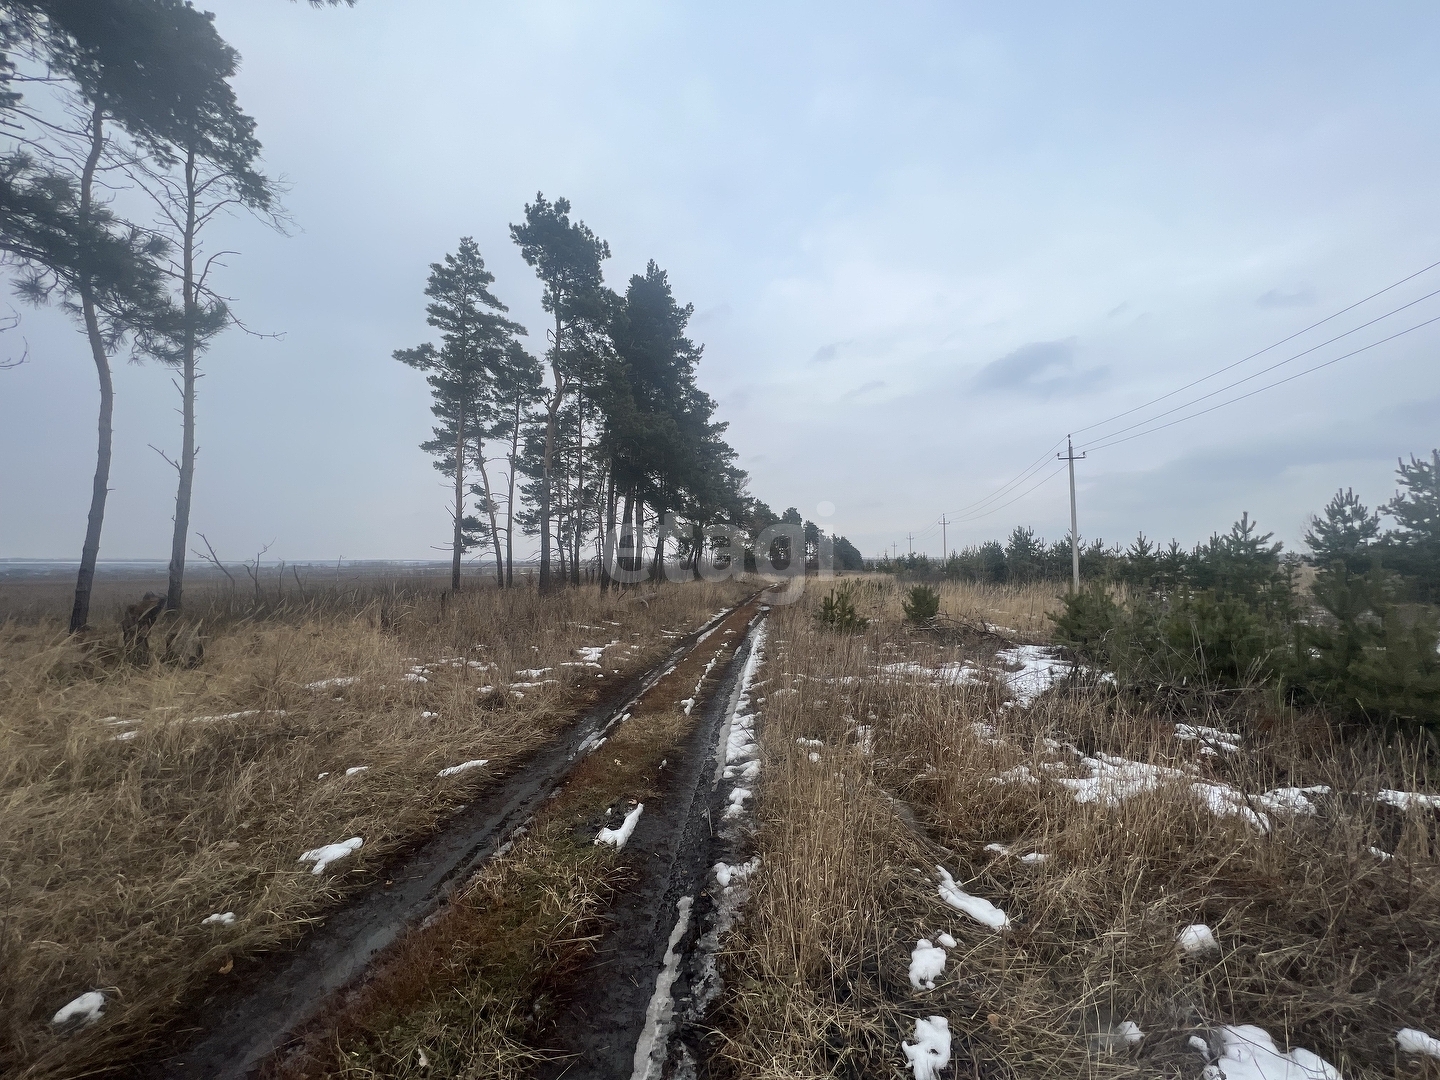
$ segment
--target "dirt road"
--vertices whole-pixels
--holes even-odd
[[[402,937],[412,936],[437,919],[450,897],[544,806],[580,796],[594,767],[587,759],[623,725],[639,726],[646,713],[685,713],[679,736],[661,748],[655,788],[627,843],[636,878],[605,915],[608,929],[589,963],[558,992],[558,1010],[541,1076],[659,1076],[674,1030],[672,1001],[680,1000],[682,1020],[693,996],[694,964],[680,959],[716,916],[705,886],[712,864],[744,839],[722,825],[728,788],[724,770],[726,740],[747,673],[754,677],[753,642],[765,609],[758,596],[722,614],[678,643],[664,661],[624,685],[579,718],[558,738],[452,817],[444,829],[389,868],[379,883],[315,928],[293,954],[256,963],[224,993],[204,1002],[193,1013],[195,1029],[186,1046],[145,1075],[232,1078],[286,1073],[286,1062],[327,1038]]]

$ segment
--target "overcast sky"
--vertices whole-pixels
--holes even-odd
[[[979,519],[964,508],[994,493],[1064,437],[1250,355],[1439,259],[1440,8],[1432,4],[884,4],[654,4],[363,0],[353,9],[316,9],[282,0],[200,0],[244,58],[238,97],[257,120],[269,170],[288,181],[289,237],[240,219],[220,224],[211,243],[237,249],[220,282],[248,324],[281,340],[226,333],[204,361],[193,528],[236,561],[273,539],[272,558],[433,558],[449,536],[445,483],[419,448],[431,422],[423,376],[391,359],[392,350],[430,340],[422,293],[428,266],[471,234],[497,277],[494,289],[544,348],[539,285],[507,236],[528,198],[563,195],[612,249],[606,280],[618,289],[653,257],[696,312],[692,335],[706,346],[699,381],[716,399],[754,493],[778,510],[793,504],[872,554],[893,543],[939,554],[942,512],[952,548],[1027,524],[1056,539],[1069,527],[1063,475]],[[1339,485],[1375,504],[1392,494],[1395,457],[1440,446],[1440,322],[1198,419],[1092,453],[1078,468],[1081,535],[1199,540],[1247,511],[1288,543]],[[94,461],[96,381],[83,338],[60,315],[17,305],[24,322],[0,340],[0,357],[29,349],[29,363],[0,375],[0,557],[79,557]],[[168,371],[118,364],[115,459],[101,558],[165,557],[173,508],[174,474],[148,443],[174,454],[180,431]],[[1169,409],[1440,288],[1438,268],[1151,411]],[[1435,297],[1204,403],[1210,405],[1440,315]],[[1143,411],[1078,436],[1077,446],[1144,417]]]

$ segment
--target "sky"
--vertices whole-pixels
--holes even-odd
[[[1073,431],[1081,537],[1201,540],[1246,512],[1291,547],[1336,488],[1350,486],[1371,506],[1393,495],[1396,458],[1440,446],[1440,322],[1338,359],[1440,314],[1440,266],[1337,314],[1439,260],[1440,7],[1418,4],[591,3],[362,0],[349,10],[270,0],[206,0],[220,33],[243,54],[237,96],[257,121],[268,170],[286,182],[287,234],[242,216],[217,223],[210,248],[233,250],[217,280],[253,334],[228,330],[203,361],[193,528],[233,562],[272,542],[267,559],[436,559],[449,538],[446,483],[419,448],[432,423],[424,376],[392,360],[393,350],[431,340],[422,294],[429,265],[473,235],[533,352],[545,347],[539,284],[508,236],[528,199],[562,196],[611,248],[606,281],[618,290],[653,258],[695,313],[690,329],[706,350],[699,370],[755,495],[846,535],[863,551],[941,551],[941,515],[950,549],[1028,527],[1053,540],[1069,530],[1069,494],[1055,453]],[[0,337],[0,355],[28,359],[0,376],[0,557],[79,558],[94,464],[96,377],[82,336],[62,314],[13,300],[21,325]],[[167,556],[175,475],[154,447],[174,456],[180,436],[176,394],[164,367],[117,363],[114,462],[101,559]],[[1108,434],[1311,349],[1273,371],[1157,421],[1163,424],[1334,358],[1331,366],[1178,424],[1107,446]],[[1101,423],[1234,363],[1232,370],[1107,424]],[[1245,360],[1332,315],[1322,326]]]

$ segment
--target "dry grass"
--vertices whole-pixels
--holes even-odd
[[[592,842],[601,825],[613,825],[639,801],[653,807],[674,796],[663,762],[677,759],[701,712],[684,713],[683,699],[718,682],[724,661],[742,638],[748,610],[732,616],[728,626],[691,651],[633,707],[627,719],[569,775],[563,788],[544,804],[509,851],[487,863],[470,887],[382,960],[354,1000],[320,1032],[312,1033],[307,1053],[295,1055],[271,1074],[278,1080],[323,1077],[347,1080],[407,1076],[522,1077],[537,1062],[557,1059],[555,1028],[564,1022],[565,994],[607,928],[608,905],[615,894],[640,877],[639,867],[655,855],[638,845],[622,850]]]
[[[1036,643],[1048,640],[1051,628],[1047,614],[1062,608],[1063,587],[1052,583],[1013,585],[980,584],[945,581],[932,586],[940,593],[942,618],[977,625],[984,624],[1015,640]],[[845,575],[838,584],[851,586],[858,613],[891,627],[897,640],[904,639],[902,602],[911,585],[882,574]]]
[[[715,1018],[714,1071],[745,1077],[909,1076],[900,1048],[918,1016],[943,1015],[951,1023],[953,1076],[1194,1076],[1203,1062],[1186,1039],[1219,1023],[1261,1025],[1282,1045],[1307,1046],[1353,1078],[1440,1076],[1440,1062],[1398,1054],[1393,1035],[1402,1026],[1440,1033],[1440,813],[1416,808],[1402,814],[1355,794],[1318,799],[1316,815],[1274,814],[1270,832],[1212,813],[1183,786],[1169,785],[1109,807],[1079,803],[1056,778],[1077,775],[1078,754],[1046,744],[1047,737],[1138,761],[1194,766],[1201,777],[1254,794],[1281,786],[1330,785],[1340,794],[1440,787],[1435,762],[1405,743],[1340,735],[1318,717],[1294,715],[1252,698],[1209,723],[1246,734],[1242,752],[1203,758],[1158,717],[1103,692],[1057,687],[1030,708],[1005,707],[997,687],[874,677],[880,661],[981,659],[994,644],[951,647],[905,633],[883,585],[858,606],[877,620],[864,635],[842,636],[817,629],[808,604],[774,612],[761,738],[765,762],[759,794],[761,868],[746,919],[728,947],[729,986]],[[1038,632],[1045,598],[946,589],[946,601],[1023,632]],[[933,871],[938,862],[966,889],[1007,911],[1013,926],[997,934],[940,902]],[[934,991],[916,991],[907,980],[911,948],[944,930],[959,940]],[[1212,925],[1222,951],[1198,959],[1179,954],[1178,929],[1196,921]],[[1040,866],[983,851],[993,841],[1050,857]],[[1111,1037],[1115,1024],[1136,1021],[1147,1037],[1133,1049]],[[992,779],[1023,762],[1043,782],[1000,784]],[[824,740],[817,765],[797,738]],[[860,724],[873,728],[873,753],[865,753]]]
[[[97,661],[95,651],[65,636],[54,618],[0,624],[0,1036],[0,1073],[24,1077],[75,1076],[144,1053],[184,1001],[233,958],[287,946],[311,920],[369,882],[390,853],[435,829],[449,811],[485,787],[487,772],[523,757],[616,677],[610,669],[636,670],[663,653],[671,633],[693,627],[744,593],[739,584],[664,587],[648,604],[583,588],[541,600],[531,591],[484,590],[445,599],[431,587],[372,585],[348,595],[311,596],[255,617],[220,593],[194,605],[208,637],[205,661],[192,670]],[[58,1007],[91,988],[107,991],[104,1017],[79,1031],[57,1032],[48,1021]],[[301,850],[361,835],[365,847],[318,878],[296,860]],[[555,681],[511,697],[502,688],[518,669],[549,667]],[[560,667],[579,647],[611,642],[602,681],[591,667]],[[437,665],[419,682],[402,678],[411,666],[458,657],[495,666]],[[492,766],[438,779],[439,769],[477,757]],[[230,910],[238,917],[230,927],[201,927],[204,916]],[[354,684],[311,690],[308,683],[353,676]]]

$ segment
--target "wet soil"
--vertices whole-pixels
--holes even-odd
[[[724,739],[739,691],[739,680],[753,644],[753,628],[764,615],[758,614],[745,625],[734,616],[725,625],[749,630],[700,708],[700,716],[683,745],[667,758],[668,789],[648,803],[625,852],[643,856],[632,861],[639,875],[607,912],[608,930],[595,953],[565,987],[558,989],[554,1026],[547,1034],[547,1044],[562,1055],[539,1067],[535,1074],[545,1080],[644,1076],[644,1050],[637,1063],[637,1045],[643,1036],[657,1035],[656,1060],[664,1061],[672,1035],[668,1023],[655,1032],[651,1007],[669,951],[676,983],[661,994],[663,1011],[683,1015],[690,992],[688,984],[694,943],[705,927],[711,906],[705,888],[717,853],[728,853],[728,843],[720,834],[724,800],[719,781],[724,761]]]
[[[229,981],[191,1009],[182,1051],[141,1066],[134,1075],[178,1080],[201,1077],[228,1080],[250,1076],[266,1060],[291,1043],[296,1032],[323,1012],[340,991],[359,980],[381,952],[443,905],[453,890],[471,876],[559,785],[593,740],[603,735],[722,620],[716,619],[681,640],[664,661],[613,689],[554,740],[450,818],[445,827],[381,872],[376,885],[358,895],[308,933],[295,951],[238,964]],[[644,842],[639,829],[633,842]]]

